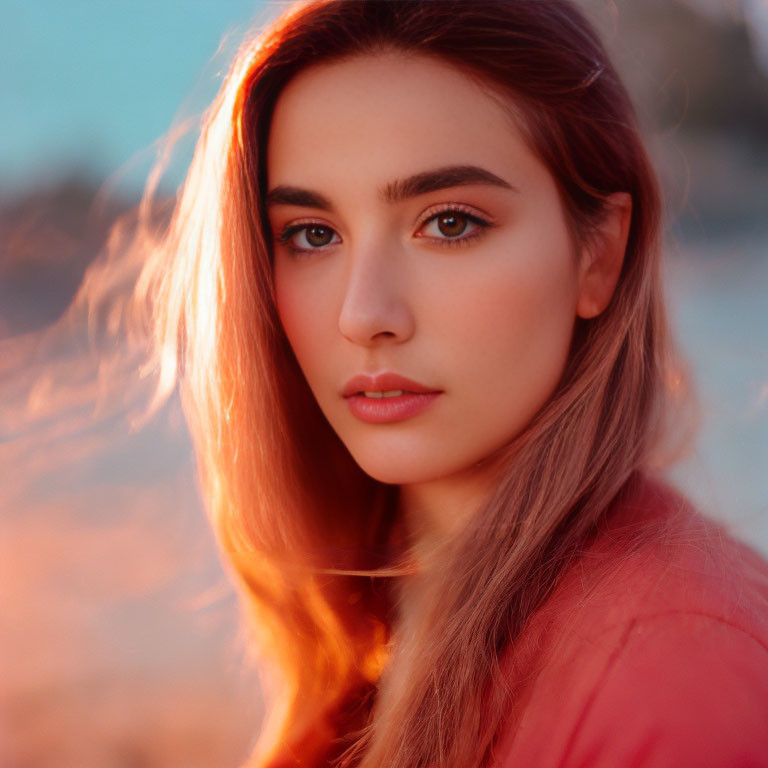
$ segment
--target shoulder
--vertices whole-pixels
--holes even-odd
[[[655,618],[667,615],[680,632],[693,621],[692,616],[706,616],[754,636],[768,647],[768,563],[760,554],[730,535],[725,527],[701,514],[675,490],[659,480],[641,474],[613,504],[591,538],[566,570],[549,607],[544,606],[543,614],[555,608],[560,619],[597,638],[615,626],[654,622]]]
[[[600,658],[602,669],[585,686],[564,739],[561,765],[681,766],[768,765],[768,648],[760,637],[718,616],[681,612],[639,617],[618,629],[613,647]]]
[[[707,766],[740,765],[768,766],[768,564],[753,551],[729,537],[723,528],[700,516],[673,490],[644,478],[615,508],[595,539],[569,569],[561,585],[530,621],[505,669],[514,677],[515,711],[500,741],[497,764],[550,766]]]

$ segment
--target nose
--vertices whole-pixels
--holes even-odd
[[[414,318],[407,295],[407,276],[401,259],[390,249],[379,247],[351,255],[347,280],[338,322],[339,330],[346,339],[358,345],[371,346],[387,341],[400,344],[412,337],[415,327]]]

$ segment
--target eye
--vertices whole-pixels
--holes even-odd
[[[288,225],[278,236],[277,240],[295,253],[301,253],[321,248],[341,241],[339,235],[330,227],[317,223]]]
[[[489,222],[476,215],[455,207],[450,207],[442,210],[429,216],[419,230],[418,236],[431,238],[440,241],[450,241],[465,242],[479,236],[484,228],[490,226]]]

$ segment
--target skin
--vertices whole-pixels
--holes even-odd
[[[627,195],[614,195],[598,236],[589,247],[573,243],[555,182],[549,171],[527,146],[508,109],[493,95],[450,64],[419,55],[381,53],[308,68],[289,83],[277,101],[268,143],[268,190],[295,186],[325,198],[322,207],[311,200],[272,200],[268,213],[274,238],[274,273],[277,308],[285,333],[321,410],[362,469],[377,480],[401,486],[401,504],[415,531],[433,540],[452,535],[493,487],[487,459],[521,432],[551,395],[564,369],[576,316],[593,317],[604,309],[614,289],[624,253],[631,206]],[[340,391],[353,374],[392,371],[444,392],[428,410],[403,422],[368,424],[354,417]],[[504,183],[461,183],[395,200],[384,198],[382,190],[400,179],[452,165],[482,168]],[[458,209],[458,219],[428,219],[438,213]],[[286,227],[303,225],[324,228],[293,231],[280,238]],[[489,225],[475,224],[466,213]]]

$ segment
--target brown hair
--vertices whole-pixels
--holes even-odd
[[[655,178],[638,135],[631,104],[599,40],[578,10],[567,0],[318,0],[290,7],[273,25],[244,45],[205,120],[189,173],[168,231],[156,237],[135,295],[152,300],[161,397],[170,391],[179,373],[211,519],[222,551],[240,590],[267,677],[268,716],[252,760],[258,766],[341,764],[380,768],[480,765],[506,711],[514,705],[514,690],[497,684],[499,654],[513,643],[527,618],[552,589],[569,558],[633,476],[647,464],[661,432],[669,357],[659,273],[660,204]],[[608,308],[596,318],[577,321],[567,367],[553,397],[498,458],[500,479],[492,497],[466,530],[419,575],[392,558],[387,544],[396,515],[397,490],[365,476],[328,425],[305,383],[280,326],[273,301],[269,233],[264,207],[265,149],[273,106],[287,82],[306,66],[381,50],[402,50],[441,58],[489,85],[520,112],[528,140],[554,176],[576,237],[588,237],[612,192],[630,193],[634,211],[620,280]],[[394,606],[405,596],[418,607],[404,623]]]

